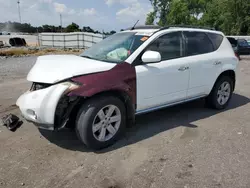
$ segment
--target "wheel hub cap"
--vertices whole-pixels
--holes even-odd
[[[223,82],[220,86],[218,90],[217,96],[217,100],[220,105],[222,105],[226,104],[229,99],[231,92],[231,88],[229,83],[227,82]]]
[[[92,125],[92,129],[94,137],[99,141],[104,142],[110,140],[117,132],[120,126],[121,120],[121,113],[118,107],[114,105],[110,105],[106,106],[99,111],[95,117]]]

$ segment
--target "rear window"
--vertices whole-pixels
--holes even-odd
[[[208,36],[212,42],[214,46],[214,50],[217,50],[220,46],[223,40],[223,36],[219,34],[213,33],[207,33]]]
[[[190,32],[186,31],[184,32],[186,43],[186,55],[189,56],[202,54],[209,53],[213,51],[214,51],[214,49],[213,45],[211,41],[206,34],[207,33],[201,32]]]
[[[238,39],[238,42],[239,46],[244,46],[244,47],[248,46],[248,44],[246,40],[242,39]]]

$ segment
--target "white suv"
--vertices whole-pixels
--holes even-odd
[[[36,63],[27,76],[28,81],[33,83],[31,89],[20,97],[17,102],[23,115],[27,120],[35,123],[38,127],[51,130],[58,130],[66,126],[73,126],[76,130],[78,137],[89,147],[95,149],[107,147],[115,142],[125,130],[126,125],[134,121],[135,115],[149,112],[177,104],[205,97],[208,105],[217,109],[224,109],[229,102],[235,87],[236,75],[236,69],[238,62],[231,45],[222,32],[206,29],[178,27],[172,27],[162,28],[154,26],[143,26],[134,28],[112,35],[89,49],[79,56],[69,55],[58,55],[42,56],[38,58]]]

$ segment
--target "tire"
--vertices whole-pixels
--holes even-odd
[[[207,98],[206,99],[206,105],[209,107],[220,110],[226,108],[231,99],[233,91],[233,88],[234,82],[231,77],[225,76],[221,76],[216,82],[211,92]],[[225,98],[222,99],[221,97],[219,100],[220,95],[218,93],[221,88],[222,84],[225,84],[223,85],[224,87],[226,82],[227,84],[228,82],[230,90],[229,95],[227,100],[224,100]]]
[[[112,145],[120,138],[125,131],[126,123],[126,112],[125,107],[122,101],[116,97],[110,96],[100,96],[88,100],[83,104],[78,113],[76,120],[76,132],[79,138],[88,148],[96,150],[102,149]],[[120,117],[120,120],[116,122],[110,123],[112,120],[105,119],[101,120],[100,115],[97,114],[101,111],[104,112],[99,113],[108,117],[108,110],[114,108],[115,108],[114,112],[112,117]],[[98,140],[103,136],[101,136],[102,131],[105,132],[103,135],[107,135],[108,140]],[[94,133],[94,127],[93,123],[99,126],[101,123],[101,128]],[[114,135],[109,131],[111,129],[112,131],[116,131]],[[109,128],[111,124],[114,129]],[[108,139],[111,135],[112,137]],[[120,112],[120,116],[119,115]]]

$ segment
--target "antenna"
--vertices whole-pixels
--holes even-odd
[[[21,18],[20,5],[20,0],[17,0],[18,7],[19,19],[20,24],[21,22]]]
[[[136,29],[135,28],[135,27],[139,21],[138,19],[137,21],[131,29],[132,30]]]

